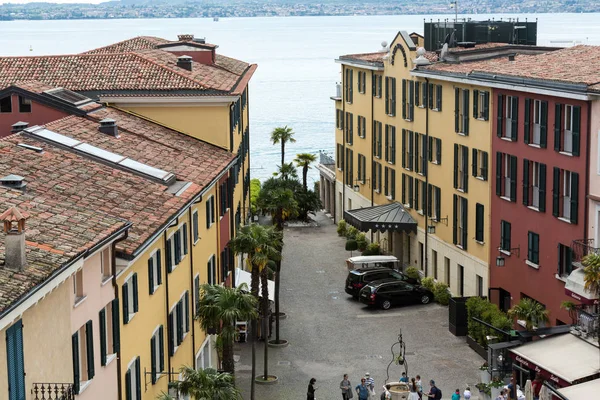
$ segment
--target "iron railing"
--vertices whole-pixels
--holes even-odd
[[[588,307],[584,306],[575,306],[576,318],[576,323],[574,326],[576,331],[578,331],[583,337],[598,338],[599,333],[600,319],[600,315],[591,311]],[[584,308],[588,308],[587,310]]]
[[[33,397],[33,400],[75,400],[75,394],[73,388],[73,384],[69,383],[33,383],[32,393]]]
[[[572,262],[581,262],[582,258],[591,253],[600,254],[600,248],[594,248],[594,239],[581,239],[577,240],[573,240],[571,248],[572,250]]]

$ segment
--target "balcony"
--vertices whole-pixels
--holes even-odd
[[[600,315],[594,312],[594,306],[579,305],[572,309],[569,313],[574,323],[571,327],[571,333],[581,337],[583,339],[597,346],[599,342],[599,337]]]
[[[73,390],[73,384],[69,383],[33,383],[32,392],[32,400],[75,400],[75,394]]]
[[[342,99],[342,87],[341,83],[336,83],[336,92],[335,96],[331,96],[330,99],[337,101],[341,101]]]
[[[582,267],[581,261],[586,255],[591,254],[600,254],[600,248],[593,247],[595,243],[594,239],[580,239],[572,241],[572,261],[575,267],[579,268]]]

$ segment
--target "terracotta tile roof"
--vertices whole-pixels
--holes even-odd
[[[424,56],[427,59],[431,62],[437,62],[439,58],[437,53],[434,51],[427,51]]]
[[[215,56],[215,65],[228,71],[239,76],[243,75],[246,70],[248,69],[249,65],[248,63],[232,58],[223,55],[217,54]]]
[[[13,83],[12,86],[18,87],[25,90],[35,93],[41,93],[48,90],[55,88],[54,87],[42,82],[34,80],[26,80],[24,81],[18,81]],[[9,86],[8,84],[4,87]]]
[[[450,47],[449,52],[455,52],[453,53],[460,52],[478,50],[488,49],[502,47],[510,46],[513,47],[517,45],[512,45],[505,43],[501,43],[489,42],[491,43],[486,43],[478,44],[473,47],[468,48],[462,47],[457,47],[451,48]]]
[[[343,55],[338,58],[341,60],[355,60],[376,63],[383,63],[383,57],[388,53],[384,52],[376,52],[372,53],[353,54]]]
[[[149,49],[155,49],[158,45],[171,43],[171,41],[162,38],[149,36],[140,36],[129,39],[82,53],[85,54],[104,54],[121,53]]]
[[[16,206],[21,213],[28,215],[25,232],[27,265],[21,271],[11,270],[4,266],[0,266],[0,315],[32,289],[46,280],[61,267],[98,243],[114,234],[127,225],[126,221],[92,209],[73,201],[66,201],[62,198],[0,188],[0,210]],[[0,264],[4,263],[5,251],[5,234],[0,229]]]

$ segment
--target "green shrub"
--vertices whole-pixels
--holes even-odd
[[[360,233],[357,228],[356,228],[353,226],[349,226],[347,229],[346,234],[346,238],[349,239],[356,239],[356,236]]]
[[[251,179],[250,184],[250,211],[252,215],[257,215],[258,210],[257,207],[257,199],[259,195],[261,188],[261,184],[259,179]]]
[[[407,268],[406,269],[404,273],[410,278],[415,279],[419,279],[420,277],[419,270],[415,267],[412,266]]]
[[[346,236],[347,229],[348,227],[346,221],[342,219],[343,220],[338,221],[337,232],[339,236]]]
[[[361,252],[365,250],[367,247],[369,243],[368,242],[365,234],[361,232],[360,232],[356,235],[355,239],[358,245],[358,248]]]
[[[436,282],[434,286],[434,290],[433,290],[435,301],[442,305],[447,305],[449,304],[449,300],[451,296],[448,289],[448,285],[442,282]]]
[[[358,244],[356,240],[352,239],[348,239],[346,242],[345,246],[345,250],[348,251],[354,251],[358,250]]]
[[[487,347],[487,335],[497,336],[498,332],[491,329],[471,319],[474,317],[490,324],[496,328],[506,331],[510,330],[512,326],[512,320],[494,304],[491,303],[486,299],[479,297],[472,297],[467,300],[466,304],[468,317],[468,334],[482,346]]]
[[[434,291],[435,282],[433,277],[426,277],[421,280],[421,285],[432,292]]]
[[[380,255],[381,253],[380,247],[378,243],[369,243],[366,248],[362,253],[363,256],[372,255]]]

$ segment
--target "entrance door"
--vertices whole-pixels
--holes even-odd
[[[9,395],[9,400],[25,400],[25,393],[23,347],[22,328],[22,321],[20,320],[12,326],[6,330],[6,342],[7,364]]]

